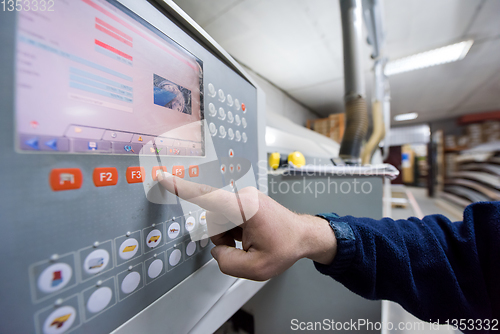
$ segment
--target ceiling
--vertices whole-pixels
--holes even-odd
[[[185,11],[237,60],[274,84],[321,117],[343,110],[343,70],[340,14],[338,1],[322,0],[173,0]],[[476,40],[467,56],[462,61],[390,76],[392,115],[410,112],[419,112],[417,120],[397,123],[402,124],[418,123],[462,115],[468,113],[500,109],[500,0],[383,0],[386,36],[385,53],[391,60],[471,38]],[[364,54],[368,98],[370,97],[372,76],[369,45],[365,45]]]

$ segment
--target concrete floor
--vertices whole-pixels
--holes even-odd
[[[393,302],[383,301],[382,308],[383,321],[390,322],[394,324],[401,322],[408,324],[411,329],[401,330],[382,330],[382,334],[393,334],[397,333],[406,334],[429,333],[444,334],[450,334],[461,333],[459,331],[447,326],[432,327],[429,323],[423,322],[406,311],[399,305]],[[443,209],[439,204],[439,200],[427,197],[427,189],[414,187],[398,187],[393,187],[393,191],[407,191],[414,197],[417,207],[412,206],[410,201],[409,205],[405,208],[392,208],[391,218],[396,219],[407,219],[408,217],[415,216],[437,214],[442,214],[453,221],[462,220],[457,214]],[[404,197],[408,198],[408,194]]]

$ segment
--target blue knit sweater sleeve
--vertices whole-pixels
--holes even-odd
[[[330,265],[315,264],[316,268],[323,274],[329,275],[352,291],[368,299],[385,299],[397,302],[412,314],[425,321],[444,321],[454,319],[498,319],[500,315],[500,202],[483,202],[469,205],[465,210],[463,222],[452,222],[442,215],[427,216],[420,220],[414,217],[404,220],[357,218],[350,216],[340,217],[334,214],[319,215],[329,221],[337,237],[338,249],[335,259]]]

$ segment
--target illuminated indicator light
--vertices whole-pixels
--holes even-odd
[[[31,121],[30,124],[31,127],[35,129],[39,126],[39,123],[36,121]]]
[[[241,104],[242,111],[245,111],[246,109],[246,107],[244,103]]]

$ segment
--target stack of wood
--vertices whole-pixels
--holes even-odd
[[[327,137],[339,143],[341,142],[345,129],[345,113],[339,114],[333,114],[326,118],[310,120],[307,120],[306,127]]]

